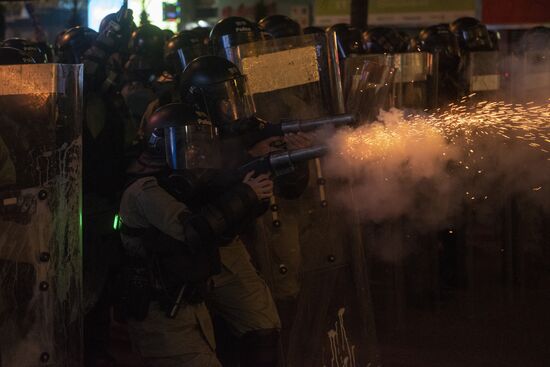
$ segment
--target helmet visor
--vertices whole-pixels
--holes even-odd
[[[219,126],[234,122],[238,120],[249,118],[255,114],[255,108],[252,97],[249,91],[245,77],[240,77],[223,82],[214,84],[202,88],[204,97],[210,119],[214,125]]]
[[[181,73],[186,67],[189,63],[195,59],[208,53],[207,47],[200,43],[198,43],[191,46],[179,48],[175,50],[165,52],[165,56],[166,66],[171,68],[173,70],[168,70],[174,73]]]
[[[165,128],[165,132],[166,157],[168,165],[173,169],[193,169],[220,168],[220,152],[217,134],[214,128],[209,124],[194,124],[182,126]]]
[[[181,48],[177,50],[177,58],[179,62],[180,66],[182,72],[190,62],[199,57],[207,54],[207,48],[202,44],[196,44],[191,47],[185,48]]]

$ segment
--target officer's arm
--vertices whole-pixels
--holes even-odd
[[[222,195],[211,202],[192,212],[182,203],[178,201],[157,184],[156,178],[144,183],[141,191],[137,198],[140,210],[149,223],[164,233],[187,244],[191,247],[216,244],[224,234],[232,229],[241,225],[243,221],[249,220],[250,213],[256,211],[259,204],[259,201],[255,193],[248,185],[241,183],[233,186]]]
[[[91,47],[85,53],[83,57],[84,71],[84,84],[86,89],[99,90],[106,88],[114,83],[118,78],[118,73],[115,69],[110,70],[106,66],[110,57],[121,49],[127,46],[131,31],[131,26],[133,23],[133,16],[131,10],[124,11],[121,9],[120,19],[112,19],[102,32],[98,36]]]

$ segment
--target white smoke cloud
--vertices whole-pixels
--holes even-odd
[[[543,208],[550,208],[550,173],[547,147],[550,122],[548,115],[539,118],[533,128],[528,126],[530,117],[548,110],[548,106],[532,107],[529,113],[520,106],[511,107],[502,103],[486,108],[475,105],[470,113],[459,107],[459,113],[424,116],[405,116],[403,112],[395,109],[388,112],[381,112],[377,122],[354,129],[338,130],[328,143],[334,150],[326,164],[329,175],[348,181],[353,187],[353,198],[346,189],[337,194],[337,202],[358,213],[364,221],[380,222],[408,219],[418,231],[434,230],[446,225],[464,205],[499,206],[516,195],[528,197]]]

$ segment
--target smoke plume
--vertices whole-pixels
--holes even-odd
[[[327,169],[330,175],[347,181],[353,187],[353,199],[346,189],[337,195],[338,202],[357,213],[366,221],[379,222],[396,220],[406,218],[419,230],[432,230],[444,225],[465,205],[499,205],[517,195],[528,197],[546,209],[550,208],[550,162],[548,133],[550,128],[549,105],[516,105],[501,103],[480,102],[469,107],[462,105],[451,106],[450,110],[429,115],[407,115],[402,111],[394,109],[389,112],[381,112],[377,122],[354,129],[340,130],[328,141],[334,152],[327,160]]]

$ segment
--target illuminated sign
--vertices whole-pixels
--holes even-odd
[[[148,18],[150,22],[162,29],[169,29],[173,31],[177,31],[180,11],[176,0],[166,0],[162,1],[156,0],[128,0],[128,7],[133,10],[134,21],[138,26],[141,13],[144,7],[148,14]],[[88,27],[98,30],[102,19],[108,14],[117,12],[122,4],[122,0],[118,3],[112,0],[90,0],[88,6]]]

